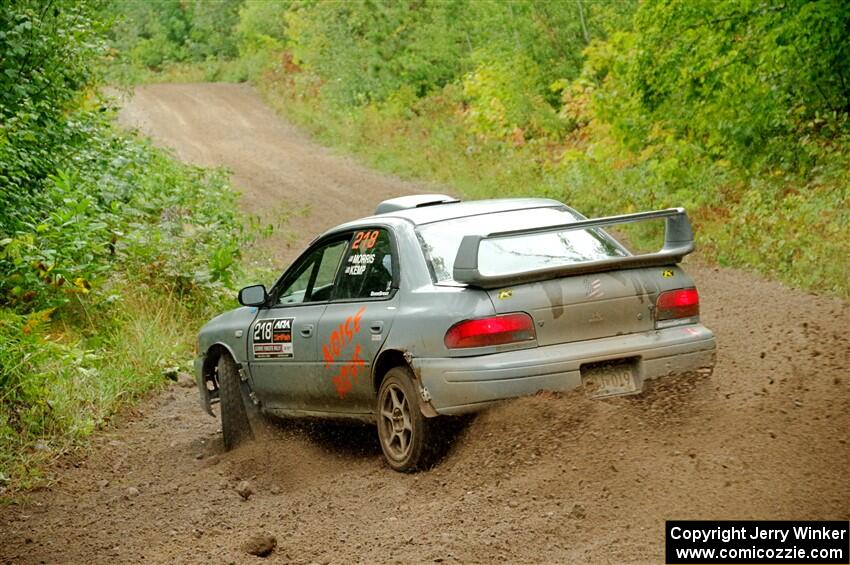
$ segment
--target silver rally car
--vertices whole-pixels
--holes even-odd
[[[444,195],[402,196],[379,204],[373,216],[340,225],[319,236],[268,291],[262,284],[241,289],[238,300],[243,306],[216,317],[201,329],[195,366],[203,408],[212,415],[211,404],[220,403],[224,444],[229,449],[251,436],[256,419],[262,413],[287,417],[351,418],[376,423],[381,446],[390,467],[404,472],[429,466],[440,454],[439,434],[444,417],[478,411],[496,401],[546,390],[559,391],[582,388],[591,399],[639,393],[648,379],[686,373],[709,373],[714,366],[715,342],[712,332],[699,323],[699,297],[693,281],[676,265],[694,248],[690,222],[682,208],[590,219],[561,203],[546,199],[508,199],[462,202]],[[666,221],[664,248],[655,253],[634,255],[602,228],[646,219]]]

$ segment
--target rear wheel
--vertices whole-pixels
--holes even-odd
[[[217,364],[220,393],[221,417],[224,446],[226,450],[231,450],[246,441],[252,440],[254,436],[251,423],[257,418],[257,410],[248,394],[247,387],[242,381],[239,374],[239,370],[234,361],[229,355],[223,354]]]
[[[443,442],[437,428],[438,421],[424,417],[420,409],[419,398],[410,369],[406,367],[394,367],[387,372],[378,392],[377,407],[378,433],[382,450],[387,461],[394,470],[408,472],[429,467],[433,464],[442,452]]]

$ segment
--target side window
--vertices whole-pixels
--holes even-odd
[[[316,276],[311,288],[310,302],[329,300],[333,292],[335,277],[342,257],[348,245],[349,240],[347,239],[342,241],[338,241],[327,246],[317,262]]]
[[[388,231],[384,229],[368,229],[355,232],[343,263],[344,267],[340,274],[334,299],[363,299],[387,297],[390,293],[393,280],[393,258],[392,247]]]
[[[310,278],[312,277],[313,269],[315,261],[312,255],[303,265],[299,267],[295,274],[295,278],[280,294],[277,303],[282,304],[301,303],[305,301],[305,297]]]
[[[283,284],[283,288],[278,295],[277,304],[293,304],[324,301],[328,300],[333,292],[335,275],[341,259],[348,245],[349,239],[336,241],[319,248],[314,251],[297,266],[290,277]]]

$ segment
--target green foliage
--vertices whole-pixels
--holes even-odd
[[[164,365],[181,365],[188,356],[196,323],[238,277],[240,251],[245,238],[235,215],[235,198],[224,173],[185,166],[136,137],[113,129],[108,103],[95,94],[98,83],[97,64],[105,49],[106,26],[100,1],[3,1],[0,16],[0,493],[11,486],[25,486],[39,474],[40,464],[108,421],[113,412],[161,382]],[[205,53],[209,43],[230,42],[229,27],[217,36],[216,14],[191,28],[200,53]],[[180,22],[171,22],[168,33],[178,33]]]
[[[531,105],[556,80],[577,75],[581,67],[581,50],[591,38],[601,34],[601,19],[582,2],[554,3],[526,0],[511,2],[451,0],[441,2],[410,0],[402,2],[375,2],[371,0],[358,0],[350,2],[295,2],[286,16],[288,44],[297,62],[323,79],[323,93],[339,104],[354,105],[386,100],[391,94],[407,86],[420,98],[462,79],[469,73],[475,74],[478,64],[500,67],[497,72],[508,81],[513,78],[528,85],[527,70],[534,72]],[[548,96],[549,103],[557,102],[557,96]],[[629,3],[618,3],[618,10]]]
[[[100,53],[104,45],[98,31],[98,23],[91,17],[98,4],[91,2],[60,1],[47,3],[31,0],[12,1],[4,0],[0,4],[0,102],[0,203],[13,214],[17,206],[17,196],[41,182],[57,169],[57,154],[51,150],[54,146],[72,142],[85,134],[84,128],[65,117],[66,111],[77,103],[83,90],[96,77],[89,62]]]
[[[204,305],[147,287],[144,281],[127,276],[113,277],[109,286],[99,288],[60,310],[35,312],[24,316],[0,308],[0,411],[0,500],[5,491],[31,486],[45,480],[44,467],[55,455],[72,449],[92,432],[109,423],[114,414],[149,391],[166,385],[165,372],[175,366],[187,371],[186,361],[191,354],[195,323],[223,305],[217,298]]]
[[[463,79],[463,91],[467,105],[466,117],[471,131],[488,137],[507,138],[512,135],[515,142],[523,142],[526,138],[555,136],[564,129],[565,123],[558,118],[556,110],[546,102],[541,84],[541,72],[536,63],[525,56],[520,55],[508,58],[500,57],[482,61]]]
[[[700,145],[711,157],[722,158],[749,169],[767,162],[791,170],[805,170],[817,159],[817,153],[801,152],[799,137],[831,137],[844,129],[850,106],[850,11],[844,1],[757,2],[753,0],[730,2],[675,0],[645,2],[635,14],[632,30],[625,31],[616,39],[614,56],[609,61],[610,80],[617,85],[600,106],[604,116],[631,145],[640,145],[656,124],[685,140]]]
[[[222,174],[178,166],[160,152],[112,129],[104,101],[82,94],[97,80],[91,61],[103,48],[104,25],[98,18],[99,3],[23,3],[7,6],[0,16],[4,57],[0,58],[1,114],[4,126],[0,133],[0,208],[0,303],[25,312],[58,306],[106,279],[115,268],[137,269],[142,262],[152,279],[179,292],[230,283],[237,251],[238,227],[229,209],[234,203]],[[178,245],[163,245],[173,239]]]
[[[232,31],[238,20],[242,0],[218,0],[214,3],[201,0],[148,0],[143,2],[134,0],[119,0],[108,3],[107,10],[116,21],[110,32],[111,43],[125,62],[132,66],[154,69],[159,69],[168,63],[192,61],[197,62],[211,58],[234,57],[237,53],[237,42]]]
[[[443,53],[442,41],[451,46],[455,65],[448,74],[431,73],[432,82],[410,83],[398,65],[407,60],[421,20],[374,32],[377,39],[362,31],[378,29],[384,15],[367,4],[343,8],[334,4],[302,5],[293,16],[287,43],[303,66],[296,71],[279,68],[275,74],[254,75],[270,100],[283,112],[327,142],[361,154],[375,165],[399,174],[438,180],[476,197],[538,194],[561,199],[593,215],[686,205],[698,228],[701,254],[722,264],[751,267],[803,286],[849,295],[846,258],[850,253],[850,186],[846,180],[850,161],[846,91],[849,10],[840,2],[691,2],[672,0],[645,2],[639,6],[623,3],[554,5],[550,3],[469,3],[463,13],[430,39],[435,53]],[[377,16],[367,22],[364,11]],[[348,39],[331,45],[342,34]]]
[[[239,18],[234,30],[239,53],[243,56],[248,56],[260,52],[267,52],[276,53],[282,51],[285,46],[287,24],[286,19],[291,3],[286,1],[269,2],[265,0],[246,0],[239,11]]]
[[[235,201],[223,174],[177,165],[167,156],[144,143],[113,131],[100,115],[81,115],[74,117],[88,122],[88,137],[75,146],[60,148],[74,153],[55,174],[49,175],[33,202],[26,204],[19,198],[15,216],[0,218],[0,302],[23,311],[57,306],[103,282],[116,267],[145,273],[149,280],[180,293],[230,284],[238,255],[240,231],[231,211]]]
[[[393,3],[375,3],[368,0],[356,0],[348,3],[297,3],[287,15],[289,45],[297,63],[327,80],[323,94],[342,104],[359,104],[372,100],[382,100],[403,85],[409,85],[420,94],[435,85],[443,84],[459,73],[460,38],[442,19],[457,11],[458,2],[447,2],[441,5],[408,1]]]
[[[38,397],[42,395],[46,375],[41,369],[58,353],[64,353],[61,345],[43,339],[44,327],[49,319],[51,311],[36,312],[27,316],[16,315],[6,310],[0,310],[0,333],[4,346],[0,352],[0,387],[3,405],[14,407],[3,412],[3,426],[25,432],[37,426],[40,419],[40,413],[49,408],[37,402]]]

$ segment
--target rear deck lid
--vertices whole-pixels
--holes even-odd
[[[520,311],[529,313],[535,322],[538,345],[549,345],[647,331],[654,329],[652,309],[658,290],[650,272],[658,269],[633,269],[627,270],[559,278],[488,291],[497,313],[504,313]]]

